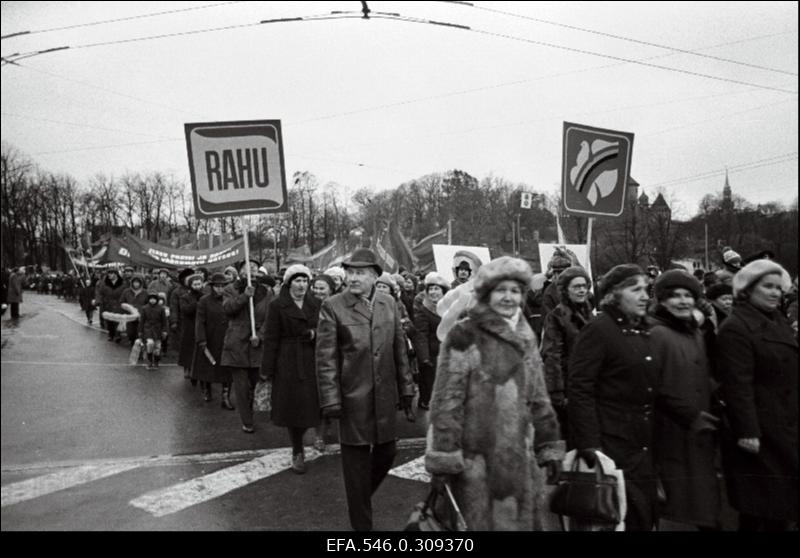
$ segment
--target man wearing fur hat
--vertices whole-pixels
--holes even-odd
[[[398,402],[404,410],[410,412],[414,389],[407,359],[405,338],[396,301],[390,296],[375,290],[375,281],[383,272],[373,251],[360,247],[353,252],[351,258],[343,264],[347,280],[346,290],[325,300],[321,308],[317,333],[316,358],[320,403],[324,418],[339,418],[342,464],[350,523],[356,531],[370,531],[373,525],[371,497],[390,470],[396,454],[396,418]]]

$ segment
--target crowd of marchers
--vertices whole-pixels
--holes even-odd
[[[397,450],[397,420],[415,420],[413,403],[429,425],[424,461],[434,487],[449,486],[470,530],[546,530],[563,528],[549,512],[547,486],[559,483],[566,451],[592,468],[609,458],[625,477],[625,530],[653,531],[663,518],[688,529],[720,530],[723,501],[738,511],[740,531],[796,530],[798,495],[797,283],[767,251],[745,260],[729,248],[722,253],[724,268],[711,272],[618,265],[595,281],[568,249],[557,248],[544,273],[534,274],[526,261],[506,256],[483,262],[468,250],[455,253],[452,283],[435,271],[419,277],[408,271],[385,273],[373,252],[361,247],[340,265],[316,274],[302,264],[293,264],[274,277],[254,259],[210,274],[206,269],[156,270],[146,276],[129,267],[110,269],[86,279],[31,277],[21,268],[3,276],[4,303],[17,319],[24,287],[78,301],[90,326],[97,316],[111,343],[125,339],[142,350],[142,362],[154,370],[170,344],[186,377],[209,402],[218,384],[222,408],[238,411],[243,433],[255,433],[254,392],[260,381],[271,387],[271,423],[287,429],[294,473],[306,473],[304,434],[315,428],[315,447],[322,452],[333,436],[339,443],[349,519],[354,530],[372,530],[372,497],[393,464]],[[594,525],[585,529],[614,529],[615,525]]]

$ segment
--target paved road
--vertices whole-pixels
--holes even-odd
[[[14,324],[5,314],[2,324],[2,530],[349,530],[337,443],[332,439],[323,455],[308,447],[309,469],[304,476],[291,473],[287,432],[270,424],[266,415],[258,412],[256,434],[241,433],[238,413],[220,409],[218,389],[213,403],[204,403],[198,390],[185,381],[172,353],[157,372],[127,365],[128,346],[108,342],[103,331],[87,326],[78,306],[48,295],[25,294],[21,319]],[[401,530],[412,508],[426,493],[421,461],[426,416],[420,415],[414,424],[401,420],[400,449],[393,471],[375,496],[375,528],[383,530]]]

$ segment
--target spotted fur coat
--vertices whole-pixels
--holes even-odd
[[[538,467],[546,461],[564,458],[564,442],[560,439],[559,426],[546,389],[542,363],[536,344],[536,338],[525,319],[521,317],[515,327],[484,305],[479,304],[449,332],[441,347],[432,402],[425,462],[429,473],[450,475],[456,498],[470,530],[542,530],[546,512],[544,473]]]

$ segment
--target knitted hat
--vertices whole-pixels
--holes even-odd
[[[453,270],[462,269],[470,270],[473,274],[479,270],[482,264],[480,258],[473,253],[467,250],[459,250],[454,254],[453,263]]]
[[[716,300],[720,297],[726,295],[732,295],[733,291],[732,286],[720,283],[715,284],[710,286],[706,291],[705,295],[708,300]]]
[[[722,258],[725,264],[734,265],[741,264],[741,256],[731,248],[729,248],[723,251]]]
[[[226,274],[231,273],[233,277],[234,278],[238,278],[239,273],[237,269],[233,266],[227,266],[222,272]]]
[[[494,259],[480,268],[474,282],[473,288],[478,300],[486,302],[492,290],[503,280],[514,280],[521,284],[522,290],[526,290],[530,287],[533,277],[533,273],[528,263],[524,260],[507,256]]]
[[[160,294],[158,291],[154,290],[149,290],[147,293],[147,299],[148,303],[153,297],[156,301],[158,301]]]
[[[787,271],[777,263],[771,260],[759,259],[748,264],[738,271],[733,278],[733,295],[737,297],[766,275],[773,274],[777,274],[781,276],[781,288],[784,293],[788,292],[791,287],[791,279]]]
[[[306,277],[310,282],[312,274],[308,267],[301,264],[293,264],[287,268],[283,276],[283,282],[286,284],[290,283],[295,277],[302,275]]]
[[[396,273],[391,275],[392,279],[397,283],[399,289],[403,286],[405,281],[405,277],[400,273]]]
[[[658,301],[662,301],[667,298],[673,289],[682,288],[690,291],[696,300],[701,297],[702,291],[700,283],[695,277],[684,270],[673,269],[665,272],[659,275],[655,282],[655,296]]]
[[[610,270],[602,277],[598,286],[598,294],[601,300],[607,293],[612,291],[616,286],[628,279],[637,275],[644,275],[645,273],[637,264],[622,264],[616,266]]]
[[[548,263],[548,268],[557,271],[561,271],[573,265],[573,262],[566,250],[557,247]]]
[[[439,274],[435,272],[430,272],[425,276],[424,283],[425,289],[427,292],[427,288],[432,285],[437,285],[445,292],[449,291],[450,285],[446,280],[446,279]]]
[[[376,281],[376,284],[381,283],[385,284],[389,287],[393,295],[396,293],[399,287],[395,280],[393,279],[392,275],[387,272],[383,272]]]
[[[333,278],[337,277],[343,281],[345,280],[346,274],[344,268],[338,266],[334,266],[327,269],[323,274]]]
[[[557,284],[562,300],[568,300],[568,288],[573,279],[581,277],[586,279],[587,285],[591,287],[591,280],[586,270],[579,266],[570,266],[562,271],[557,280]]]

